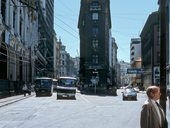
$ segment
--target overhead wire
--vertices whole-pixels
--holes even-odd
[[[79,34],[77,31],[75,31],[76,30],[71,27],[69,27],[71,26],[67,24],[62,20],[56,16],[53,16],[56,18],[68,27],[72,30],[73,30],[73,32],[76,32],[74,33]]]
[[[68,33],[72,36],[77,39],[79,39],[79,38],[70,32],[59,25],[55,23],[53,23],[63,30]]]
[[[136,20],[138,19],[133,19],[126,16],[129,15],[148,15],[144,13],[127,13],[129,14],[125,13],[119,14],[121,13],[118,14],[114,13],[110,15],[113,15],[111,16],[116,15],[114,16],[118,15],[119,16],[117,17],[122,19],[123,18],[127,20],[133,20],[131,21]],[[129,37],[129,35],[134,35],[136,38],[136,34],[130,33],[132,34],[126,33],[124,33],[120,31],[113,29],[112,28],[112,34],[115,35],[113,33],[117,33],[122,36],[127,37]],[[76,32],[77,33],[72,27],[69,27],[71,26],[67,24],[57,16],[54,17],[56,18],[70,29],[73,31],[71,32]],[[69,31],[65,29],[58,24],[56,24],[57,26],[61,28],[61,29],[65,31],[71,35],[75,38],[75,36],[70,32],[67,32]],[[73,11],[64,4],[63,1],[58,2],[63,5],[61,6],[65,6],[64,7],[66,11],[67,9],[72,12],[75,12]],[[118,45],[120,49],[119,52],[123,52],[127,50],[126,48],[126,50],[120,45],[118,44],[120,44],[118,41],[117,45]],[[80,39],[78,38],[76,37],[76,39]],[[129,52],[130,54],[130,51]]]

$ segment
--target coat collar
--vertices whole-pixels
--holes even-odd
[[[154,115],[158,122],[160,122],[160,120],[159,120],[159,115],[158,115],[157,111],[153,103],[153,101],[151,101],[151,99],[148,99],[147,101],[145,101],[151,107],[152,110],[153,111]],[[161,124],[159,123],[159,124]],[[161,125],[160,126],[161,126]]]

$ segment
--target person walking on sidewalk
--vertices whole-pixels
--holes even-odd
[[[27,92],[30,96],[31,95],[31,91],[30,87],[27,87],[29,86],[25,83],[22,88],[24,95],[25,97]]]
[[[157,86],[150,86],[146,89],[146,93],[148,97],[148,99],[147,99],[142,107],[140,121],[140,128],[168,128],[167,123],[166,116],[163,109],[159,103],[158,102],[160,98],[161,93],[160,92],[160,88]]]
[[[24,95],[25,97],[26,95],[28,88],[25,82],[22,88]]]

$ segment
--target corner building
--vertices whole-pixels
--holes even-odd
[[[80,76],[80,81],[83,83],[82,88],[83,89],[93,90],[94,88],[99,92],[100,91],[104,91],[110,80],[111,76],[109,64],[109,43],[111,36],[110,31],[111,27],[110,6],[110,0],[81,0],[81,5],[80,9],[78,25],[80,38],[80,68],[79,72]],[[95,80],[97,84],[96,84],[95,88],[92,81],[93,80]]]

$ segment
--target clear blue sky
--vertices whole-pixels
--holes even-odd
[[[130,44],[131,38],[138,38],[143,27],[149,15],[153,12],[158,10],[158,0],[128,0],[130,1],[122,0],[110,0],[111,17],[112,29],[112,37],[114,37],[118,46],[118,56],[117,56],[119,61],[123,60],[127,62],[130,62]],[[66,51],[73,57],[78,56],[79,54],[79,42],[80,44],[79,38],[79,34],[77,26],[78,22],[79,13],[80,7],[80,1],[82,0],[54,0],[54,28],[57,34],[57,39],[61,38],[62,43],[66,46]]]

